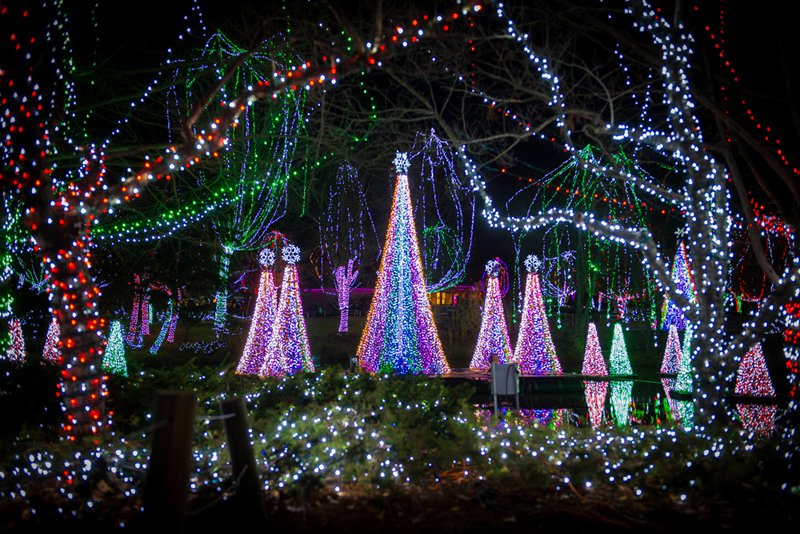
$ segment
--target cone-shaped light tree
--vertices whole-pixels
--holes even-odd
[[[6,359],[17,364],[22,364],[26,358],[26,354],[23,334],[20,322],[18,318],[15,317],[10,320],[9,328],[10,342],[6,354]]]
[[[589,323],[585,354],[582,367],[582,374],[589,376],[607,376],[607,369],[602,354],[595,324]],[[596,381],[590,380],[585,382],[585,390],[586,400],[589,411],[589,416],[592,427],[595,428],[601,424],[603,416],[603,410],[608,388],[608,383],[604,381]]]
[[[618,381],[611,382],[611,413],[612,417],[618,426],[623,427],[627,425],[629,421],[630,405],[632,394],[633,382],[629,380]],[[611,374],[616,375],[630,375],[633,373],[626,347],[623,334],[622,325],[618,323],[615,325],[610,358],[610,364]]]
[[[670,407],[671,412],[674,418],[681,418],[676,404],[671,395],[676,385],[676,378],[672,375],[677,375],[681,365],[682,355],[682,351],[677,326],[673,324],[669,329],[667,343],[660,371],[662,375],[661,381]]]
[[[513,359],[519,365],[521,373],[537,375],[563,374],[553,343],[545,310],[538,271],[541,263],[537,256],[529,255],[524,263],[528,272],[526,282],[522,316],[518,337]]]
[[[767,368],[761,344],[757,342],[745,355],[738,370],[735,388],[735,394],[739,395],[759,397],[775,397],[775,390]],[[764,436],[771,434],[774,429],[774,423],[777,405],[749,404],[737,403],[736,407],[744,427],[752,431],[757,435]]]
[[[442,374],[449,370],[433,318],[433,314],[426,290],[426,285],[414,221],[407,173],[409,162],[406,153],[398,153],[394,161],[397,172],[396,183],[388,229],[373,297],[363,333],[357,351],[360,366],[369,372],[381,372],[403,374]]]
[[[288,244],[283,249],[282,256],[286,263],[284,270],[277,312],[272,328],[266,354],[260,375],[269,376],[295,374],[301,371],[314,372],[315,370],[312,360],[300,295],[297,264],[300,259],[300,250],[296,245]]]
[[[58,322],[54,317],[51,321],[47,332],[42,356],[43,360],[53,363],[57,363],[60,356],[60,352],[58,348],[58,343],[60,335],[60,330]]]
[[[119,321],[112,322],[105,354],[102,361],[102,368],[109,373],[127,377],[128,373],[123,339],[121,325]]]
[[[471,369],[489,369],[493,359],[498,363],[504,364],[511,362],[512,358],[511,346],[504,311],[500,286],[500,277],[502,266],[497,259],[486,262],[486,293],[482,316],[481,325],[475,350],[470,366]]]
[[[689,260],[684,242],[680,241],[671,268],[671,277],[674,281],[676,286],[676,290],[683,294],[691,304],[695,304],[697,300],[696,292]],[[679,330],[684,330],[687,325],[687,321],[684,312],[671,298],[667,298],[664,302],[662,310],[662,329],[669,329],[674,326]]]
[[[685,331],[682,349],[682,356],[680,362],[680,366],[675,385],[675,391],[680,393],[691,394],[693,390],[692,361],[692,329],[690,325]],[[685,429],[691,429],[694,425],[694,404],[692,400],[684,400],[674,399],[675,406],[677,407],[677,412],[673,416],[680,419]]]
[[[259,282],[257,298],[248,335],[241,358],[235,372],[239,374],[258,374],[263,366],[276,315],[278,299],[278,293],[274,283],[274,276],[272,268],[275,262],[275,251],[265,247],[259,254],[259,262],[262,268]]]

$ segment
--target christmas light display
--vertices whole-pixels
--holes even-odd
[[[168,307],[160,330],[158,336],[149,350],[150,354],[155,355],[158,351],[163,342],[172,323],[174,301],[170,298],[168,302]]]
[[[800,263],[772,280],[776,289],[756,312],[741,334],[732,338],[718,334],[727,330],[728,312],[724,306],[731,255],[728,245],[733,203],[729,202],[729,175],[725,167],[715,159],[705,142],[703,124],[696,114],[690,59],[695,42],[684,23],[675,26],[646,0],[628,2],[624,10],[636,29],[649,41],[660,60],[647,74],[648,83],[637,85],[629,72],[630,64],[622,44],[613,49],[625,78],[625,96],[638,110],[627,119],[617,117],[596,132],[610,143],[630,145],[629,153],[645,152],[658,155],[669,168],[681,169],[683,181],[675,182],[654,176],[630,172],[622,166],[608,162],[583,161],[588,168],[605,177],[611,198],[619,200],[618,184],[633,184],[639,194],[647,195],[647,205],[654,202],[665,207],[653,213],[665,215],[673,211],[684,219],[691,240],[688,244],[692,264],[698,267],[695,281],[697,292],[704,297],[694,303],[677,287],[664,261],[664,245],[658,243],[648,226],[638,226],[622,220],[607,220],[603,212],[554,208],[526,214],[502,214],[496,207],[486,181],[477,171],[478,165],[469,159],[466,146],[460,153],[475,191],[483,197],[485,219],[494,227],[528,231],[556,224],[569,224],[596,237],[623,244],[638,252],[661,292],[667,294],[690,322],[697,322],[696,352],[702,359],[695,364],[701,379],[695,397],[699,427],[722,423],[731,414],[722,400],[734,377],[732,365],[735,356],[762,334],[777,317],[781,305],[800,282]],[[528,44],[529,34],[519,30],[501,5],[494,12],[503,22],[509,41],[519,43],[521,55],[530,59],[531,84],[545,91],[549,120],[560,130],[547,133],[570,154],[579,155],[580,148],[574,145],[566,111],[570,106],[558,82],[570,74],[568,67],[560,74]],[[543,110],[536,109],[536,119],[512,112],[507,105],[511,100],[496,101],[480,90],[477,73],[457,79],[493,108],[503,104],[503,119],[519,124],[521,130],[541,139],[548,139],[541,126]],[[660,105],[652,105],[653,94],[662,95]],[[493,86],[490,94],[497,95],[497,88]]]
[[[684,336],[680,366],[675,385],[674,390],[683,394],[691,394],[693,390],[692,347],[692,327],[687,327]],[[690,400],[673,399],[678,411],[673,413],[673,417],[680,420],[683,427],[690,430],[694,424],[694,402]]]
[[[315,368],[312,360],[300,295],[298,273],[296,264],[300,258],[300,251],[297,246],[290,244],[284,247],[282,255],[287,264],[284,269],[278,305],[262,367],[259,373],[262,376],[291,375],[302,371],[314,372]]]
[[[339,332],[348,332],[350,291],[355,285],[358,274],[356,267],[364,260],[365,253],[371,257],[373,248],[376,252],[376,259],[380,254],[379,241],[362,183],[356,169],[347,161],[338,167],[334,183],[329,187],[320,222],[320,247],[318,255],[312,254],[312,262],[322,285],[332,283],[336,289],[340,314]]]
[[[761,344],[757,343],[747,352],[741,362],[738,372],[734,390],[737,395],[759,397],[775,397],[776,393],[767,368]],[[736,407],[744,427],[758,435],[763,436],[770,435],[774,430],[774,424],[777,406],[771,405],[737,403]]]
[[[58,322],[55,318],[53,318],[48,328],[44,345],[42,357],[43,361],[48,361],[56,364],[61,356],[61,352],[58,348],[58,343],[60,335],[60,330]]]
[[[660,371],[661,375],[676,375],[680,367],[682,355],[682,350],[676,325],[670,326],[665,350]]]
[[[128,376],[127,363],[125,353],[125,347],[123,341],[121,325],[119,321],[113,321],[111,325],[106,351],[102,361],[102,368],[108,373],[126,377]]]
[[[615,324],[609,363],[610,369],[610,374],[628,376],[633,374],[630,360],[627,351],[621,323]]]
[[[678,292],[686,297],[690,303],[696,303],[697,300],[691,268],[687,254],[685,244],[681,241],[672,264],[671,272],[671,276],[675,283]],[[687,324],[687,320],[682,309],[670,298],[666,298],[662,310],[662,328],[666,330],[674,326],[679,330],[684,330]]]
[[[9,361],[18,364],[22,364],[26,358],[26,352],[23,334],[19,318],[13,317],[9,324],[9,330],[10,342],[5,357]]]
[[[208,99],[219,91],[214,89],[186,107],[193,111],[179,114],[184,119],[180,128],[170,128],[170,132],[180,132],[182,139],[154,157],[148,157],[138,166],[107,182],[105,161],[106,143],[95,144],[74,129],[85,122],[77,117],[71,43],[63,4],[37,6],[36,11],[53,11],[50,25],[21,24],[14,41],[3,40],[5,68],[0,71],[0,84],[17,88],[3,104],[2,136],[0,184],[21,198],[36,248],[51,277],[52,304],[61,329],[65,360],[58,393],[66,416],[62,426],[68,440],[95,435],[110,423],[106,409],[107,387],[99,367],[102,351],[98,330],[104,326],[95,302],[101,296],[92,274],[92,243],[90,229],[98,218],[120,209],[122,204],[140,197],[152,180],[169,180],[183,169],[224,153],[231,130],[253,103],[334,85],[348,74],[382,66],[386,47],[404,47],[420,42],[433,26],[447,31],[451,25],[460,24],[468,13],[481,11],[471,4],[455,10],[453,19],[439,15],[422,19],[417,34],[403,36],[403,26],[393,26],[380,46],[331,58],[320,63],[303,62],[255,81],[214,111],[206,110]],[[28,6],[3,10],[0,16],[12,20],[11,27],[31,15]],[[57,166],[55,156],[79,154],[79,165]],[[240,65],[239,60],[254,57],[253,51],[240,55],[224,78],[232,76]],[[58,80],[42,89],[38,79]],[[35,63],[32,58],[51,57],[52,61]],[[53,185],[58,199],[48,194]],[[119,126],[127,121],[128,116],[120,119]]]
[[[496,260],[490,260],[486,265],[487,281],[486,292],[477,344],[470,365],[470,369],[485,370],[490,368],[492,363],[506,364],[511,362],[513,357],[505,316],[500,288],[500,263]]]
[[[139,317],[141,301],[140,296],[141,296],[140,287],[140,278],[138,274],[134,274],[134,294],[133,303],[130,316],[130,321],[126,339],[129,346],[141,346],[141,330],[139,326],[140,317]],[[139,339],[136,338],[138,334]]]
[[[474,232],[476,199],[461,172],[455,165],[458,158],[451,144],[441,139],[432,128],[427,134],[417,133],[409,158],[415,181],[411,186],[411,194],[418,200],[415,207],[416,226],[422,229],[420,246],[428,293],[440,292],[457,284],[464,279],[466,266],[470,259]]]
[[[585,353],[582,366],[582,374],[588,376],[607,376],[607,370],[602,354],[595,324],[589,323]],[[606,381],[584,380],[585,390],[585,395],[591,424],[593,428],[597,428],[602,422],[605,402],[609,385]]]
[[[673,399],[671,394],[676,386],[676,376],[681,366],[682,352],[677,326],[674,324],[670,326],[668,337],[660,371],[662,376],[661,380],[670,409],[673,418],[680,419],[680,414],[675,399]]]
[[[611,415],[617,426],[626,427],[629,421],[631,397],[632,397],[633,382],[628,380],[611,381],[610,388],[610,401]],[[609,364],[611,375],[628,376],[633,374],[625,343],[621,324],[615,324]]]
[[[144,293],[141,300],[140,324],[141,330],[141,336],[145,337],[150,335],[150,325],[152,318],[151,308],[150,301],[150,294]]]
[[[582,374],[589,376],[607,376],[608,374],[605,362],[601,350],[596,327],[594,323],[589,323],[585,353],[582,366]]]
[[[513,360],[518,364],[521,373],[537,375],[563,374],[553,343],[543,301],[538,272],[541,262],[538,257],[530,255],[526,258],[525,265],[528,270],[526,281],[522,315],[517,342],[514,352]]]
[[[398,152],[395,162],[397,175],[388,228],[372,300],[363,333],[357,349],[357,354],[361,368],[372,373],[423,374],[441,374],[449,371],[436,328],[430,303],[427,296],[423,267],[415,228],[407,174],[409,164],[407,155]]]
[[[259,253],[259,262],[262,268],[255,307],[252,317],[249,331],[243,351],[235,372],[239,374],[247,374],[254,375],[259,374],[262,368],[269,344],[278,305],[278,294],[274,284],[274,276],[272,270],[275,260],[275,251],[265,248]],[[271,368],[280,369],[279,361],[277,365],[267,365],[267,369]]]
[[[359,271],[353,269],[353,259],[347,261],[347,267],[343,266],[338,266],[334,271],[340,316],[338,332],[343,333],[348,331],[349,307],[349,300],[350,290]]]

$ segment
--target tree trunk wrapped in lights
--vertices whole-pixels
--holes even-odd
[[[387,234],[370,309],[357,351],[360,366],[370,373],[423,374],[441,374],[449,371],[435,324],[431,307],[427,294],[422,262],[415,228],[407,174],[408,160],[405,154],[398,153],[395,162],[397,173],[395,189]]]
[[[338,332],[343,333],[348,332],[349,309],[350,291],[358,274],[358,270],[353,270],[353,260],[349,259],[346,267],[342,265],[338,266],[334,271],[335,281],[335,285],[337,292],[340,317]]]

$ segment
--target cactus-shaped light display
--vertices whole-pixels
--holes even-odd
[[[262,268],[260,276],[257,297],[248,334],[242,355],[236,369],[236,374],[246,374],[255,375],[259,374],[264,364],[278,307],[278,293],[274,284],[274,274],[272,270],[276,258],[273,250],[266,248],[259,253],[259,262]],[[280,365],[273,365],[276,369],[280,369]]]
[[[496,363],[505,364],[511,362],[512,358],[511,346],[503,306],[499,280],[501,265],[498,260],[490,260],[486,265],[487,280],[486,293],[478,339],[470,366],[471,369],[489,369],[494,358]]]
[[[553,344],[543,300],[538,270],[542,262],[534,255],[529,255],[523,263],[528,271],[526,282],[522,317],[513,359],[519,365],[521,373],[535,375],[562,375],[562,369]]]
[[[418,374],[441,374],[449,371],[434,320],[431,306],[427,294],[422,261],[415,228],[407,172],[409,162],[406,154],[398,152],[395,162],[397,173],[394,196],[387,233],[377,277],[376,285],[363,333],[357,349],[357,354],[361,368],[372,373]]]
[[[283,248],[282,256],[286,264],[284,270],[278,306],[269,341],[265,358],[260,372],[261,376],[291,375],[302,371],[314,372],[315,368],[312,360],[300,295],[299,281],[297,265],[300,259],[300,249],[292,244],[288,244]]]

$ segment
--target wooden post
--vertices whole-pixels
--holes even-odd
[[[188,497],[191,463],[191,447],[193,439],[196,400],[193,392],[176,391],[158,392],[156,399],[155,422],[157,426],[154,432],[152,449],[143,494],[144,521],[147,528],[151,527],[166,532],[183,532]]]
[[[225,428],[230,452],[234,477],[238,478],[237,497],[241,514],[240,518],[250,523],[257,524],[265,524],[266,514],[260,479],[257,472],[255,459],[249,437],[249,429],[246,406],[242,396],[220,401],[220,406],[223,414],[231,416],[224,419]]]

